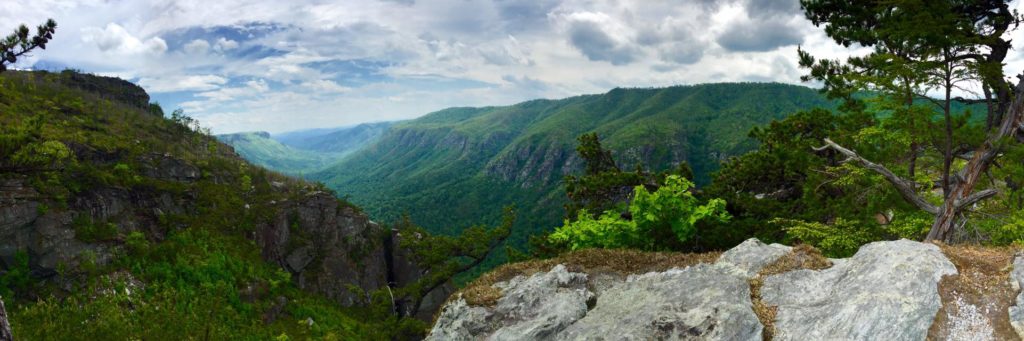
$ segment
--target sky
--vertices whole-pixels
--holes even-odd
[[[659,87],[683,84],[750,81],[801,84],[796,52],[799,45],[817,57],[838,58],[867,51],[840,47],[804,17],[796,0],[311,0],[36,0],[0,2],[0,23],[12,28],[21,22],[33,27],[52,17],[58,24],[57,32],[47,49],[20,60],[16,67],[55,70],[71,68],[97,74],[124,78],[142,86],[169,112],[179,107],[218,134],[246,131],[280,132],[414,118],[446,107],[506,105],[537,98],[559,98],[605,92],[616,87]],[[1007,59],[1007,75],[1024,71],[1024,54],[1014,50]],[[1024,29],[1013,32],[1016,41],[1024,41]]]

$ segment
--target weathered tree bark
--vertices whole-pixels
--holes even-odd
[[[13,341],[13,338],[10,325],[8,320],[7,315],[2,298],[0,298],[0,341]]]
[[[998,129],[990,132],[984,143],[977,147],[967,165],[954,175],[957,179],[945,193],[943,204],[937,207],[929,203],[915,191],[912,181],[900,177],[883,166],[865,159],[853,151],[843,147],[827,138],[823,140],[827,145],[815,149],[819,151],[830,148],[847,157],[846,161],[856,161],[864,167],[881,175],[894,186],[904,199],[918,208],[935,216],[934,223],[925,240],[936,240],[948,242],[955,236],[954,229],[957,222],[964,218],[963,213],[975,204],[996,195],[998,191],[994,189],[987,189],[975,192],[975,188],[981,178],[1003,150],[1006,144],[1014,142],[1013,138],[1022,128],[1022,116],[1024,116],[1024,75],[1020,75],[1020,80],[1014,90],[1013,100],[1006,112],[1001,115]]]

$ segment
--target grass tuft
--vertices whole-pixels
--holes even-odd
[[[820,251],[812,246],[805,244],[800,244],[793,247],[790,253],[780,258],[774,262],[766,266],[756,275],[749,280],[752,308],[763,326],[762,339],[766,341],[773,340],[775,333],[774,322],[777,314],[778,306],[769,306],[762,301],[761,290],[764,283],[764,279],[770,276],[801,269],[816,270],[826,269],[832,266],[832,262],[828,258],[824,257]]]

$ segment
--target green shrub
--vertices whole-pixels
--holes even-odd
[[[14,255],[14,264],[10,264],[8,269],[0,278],[0,296],[7,298],[13,298],[18,293],[22,293],[31,287],[33,280],[30,276],[29,257],[26,251],[17,251]]]
[[[644,186],[635,186],[633,200],[628,207],[633,219],[627,220],[613,211],[606,211],[597,219],[593,219],[587,210],[580,210],[577,220],[573,222],[568,221],[549,236],[548,240],[553,244],[572,250],[595,247],[602,248],[634,248],[652,250],[679,249],[682,243],[692,238],[696,231],[695,224],[700,221],[711,219],[725,221],[730,218],[725,209],[725,200],[713,199],[702,205],[689,191],[693,185],[689,180],[677,175],[671,175],[665,178],[664,184],[653,193],[649,192]]]
[[[75,237],[81,241],[90,243],[95,242],[109,241],[117,237],[118,233],[118,228],[116,224],[105,222],[96,222],[90,217],[81,214],[72,221],[72,225],[75,231]]]
[[[860,246],[869,242],[880,240],[878,232],[855,221],[837,218],[834,223],[828,224],[798,220],[782,219],[773,219],[771,223],[781,226],[789,239],[809,244],[819,249],[828,257],[836,258],[852,256],[858,250]]]

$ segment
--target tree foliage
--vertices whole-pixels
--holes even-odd
[[[887,182],[911,205],[936,217],[927,239],[950,241],[964,236],[962,228],[972,205],[996,195],[999,191],[982,181],[992,164],[1007,147],[1006,140],[1018,134],[1021,110],[1010,105],[1014,99],[1013,86],[1003,78],[1002,63],[1012,45],[1003,35],[1016,27],[1019,17],[1004,1],[926,1],[912,0],[853,2],[835,0],[817,1],[804,0],[801,4],[807,17],[837,43],[847,47],[857,44],[874,49],[869,55],[848,58],[845,62],[837,60],[818,60],[805,51],[799,51],[800,65],[810,71],[803,79],[823,81],[826,93],[846,101],[848,109],[887,113],[897,118],[884,128],[893,132],[905,150],[903,157],[886,164],[826,138],[824,147],[873,172]],[[963,138],[958,133],[967,120],[955,117],[953,112],[954,92],[966,88],[971,84],[982,90],[977,101],[985,105],[986,124],[982,138]],[[876,92],[880,106],[874,109],[861,104],[853,95],[863,91]],[[932,179],[919,186],[919,160],[930,162],[923,171],[924,176]],[[919,106],[917,99],[923,99],[941,114],[937,119],[928,109]],[[939,203],[930,202],[927,194],[934,188],[942,192]],[[907,169],[905,173],[891,171],[894,165]],[[966,164],[957,164],[960,157],[968,158]],[[937,99],[927,96],[934,93],[942,94]]]
[[[28,27],[24,25],[20,25],[13,33],[0,40],[0,72],[5,71],[8,66],[17,62],[18,58],[23,56],[35,48],[46,49],[46,45],[52,38],[57,26],[56,22],[52,19],[48,19],[47,22],[37,27],[36,34],[30,37],[30,31]]]
[[[395,228],[402,237],[400,247],[410,250],[418,267],[423,269],[424,276],[412,284],[398,289],[395,296],[399,299],[411,301],[412,311],[418,311],[424,296],[440,286],[450,282],[458,275],[472,269],[480,264],[509,237],[512,231],[516,216],[514,207],[506,207],[501,225],[490,228],[479,225],[466,228],[457,236],[431,235],[421,227],[414,225],[407,216],[397,223]]]
[[[597,247],[604,248],[631,248],[649,250],[677,250],[696,233],[696,223],[707,219],[728,220],[729,216],[725,209],[725,202],[720,199],[713,199],[703,204],[689,192],[693,186],[692,182],[677,175],[669,175],[658,189],[652,193],[643,186],[636,186],[629,207],[630,216],[625,217],[613,211],[606,211],[596,219],[590,216],[586,210],[581,210],[576,221],[566,221],[564,225],[556,229],[548,238],[551,243],[572,250]]]

